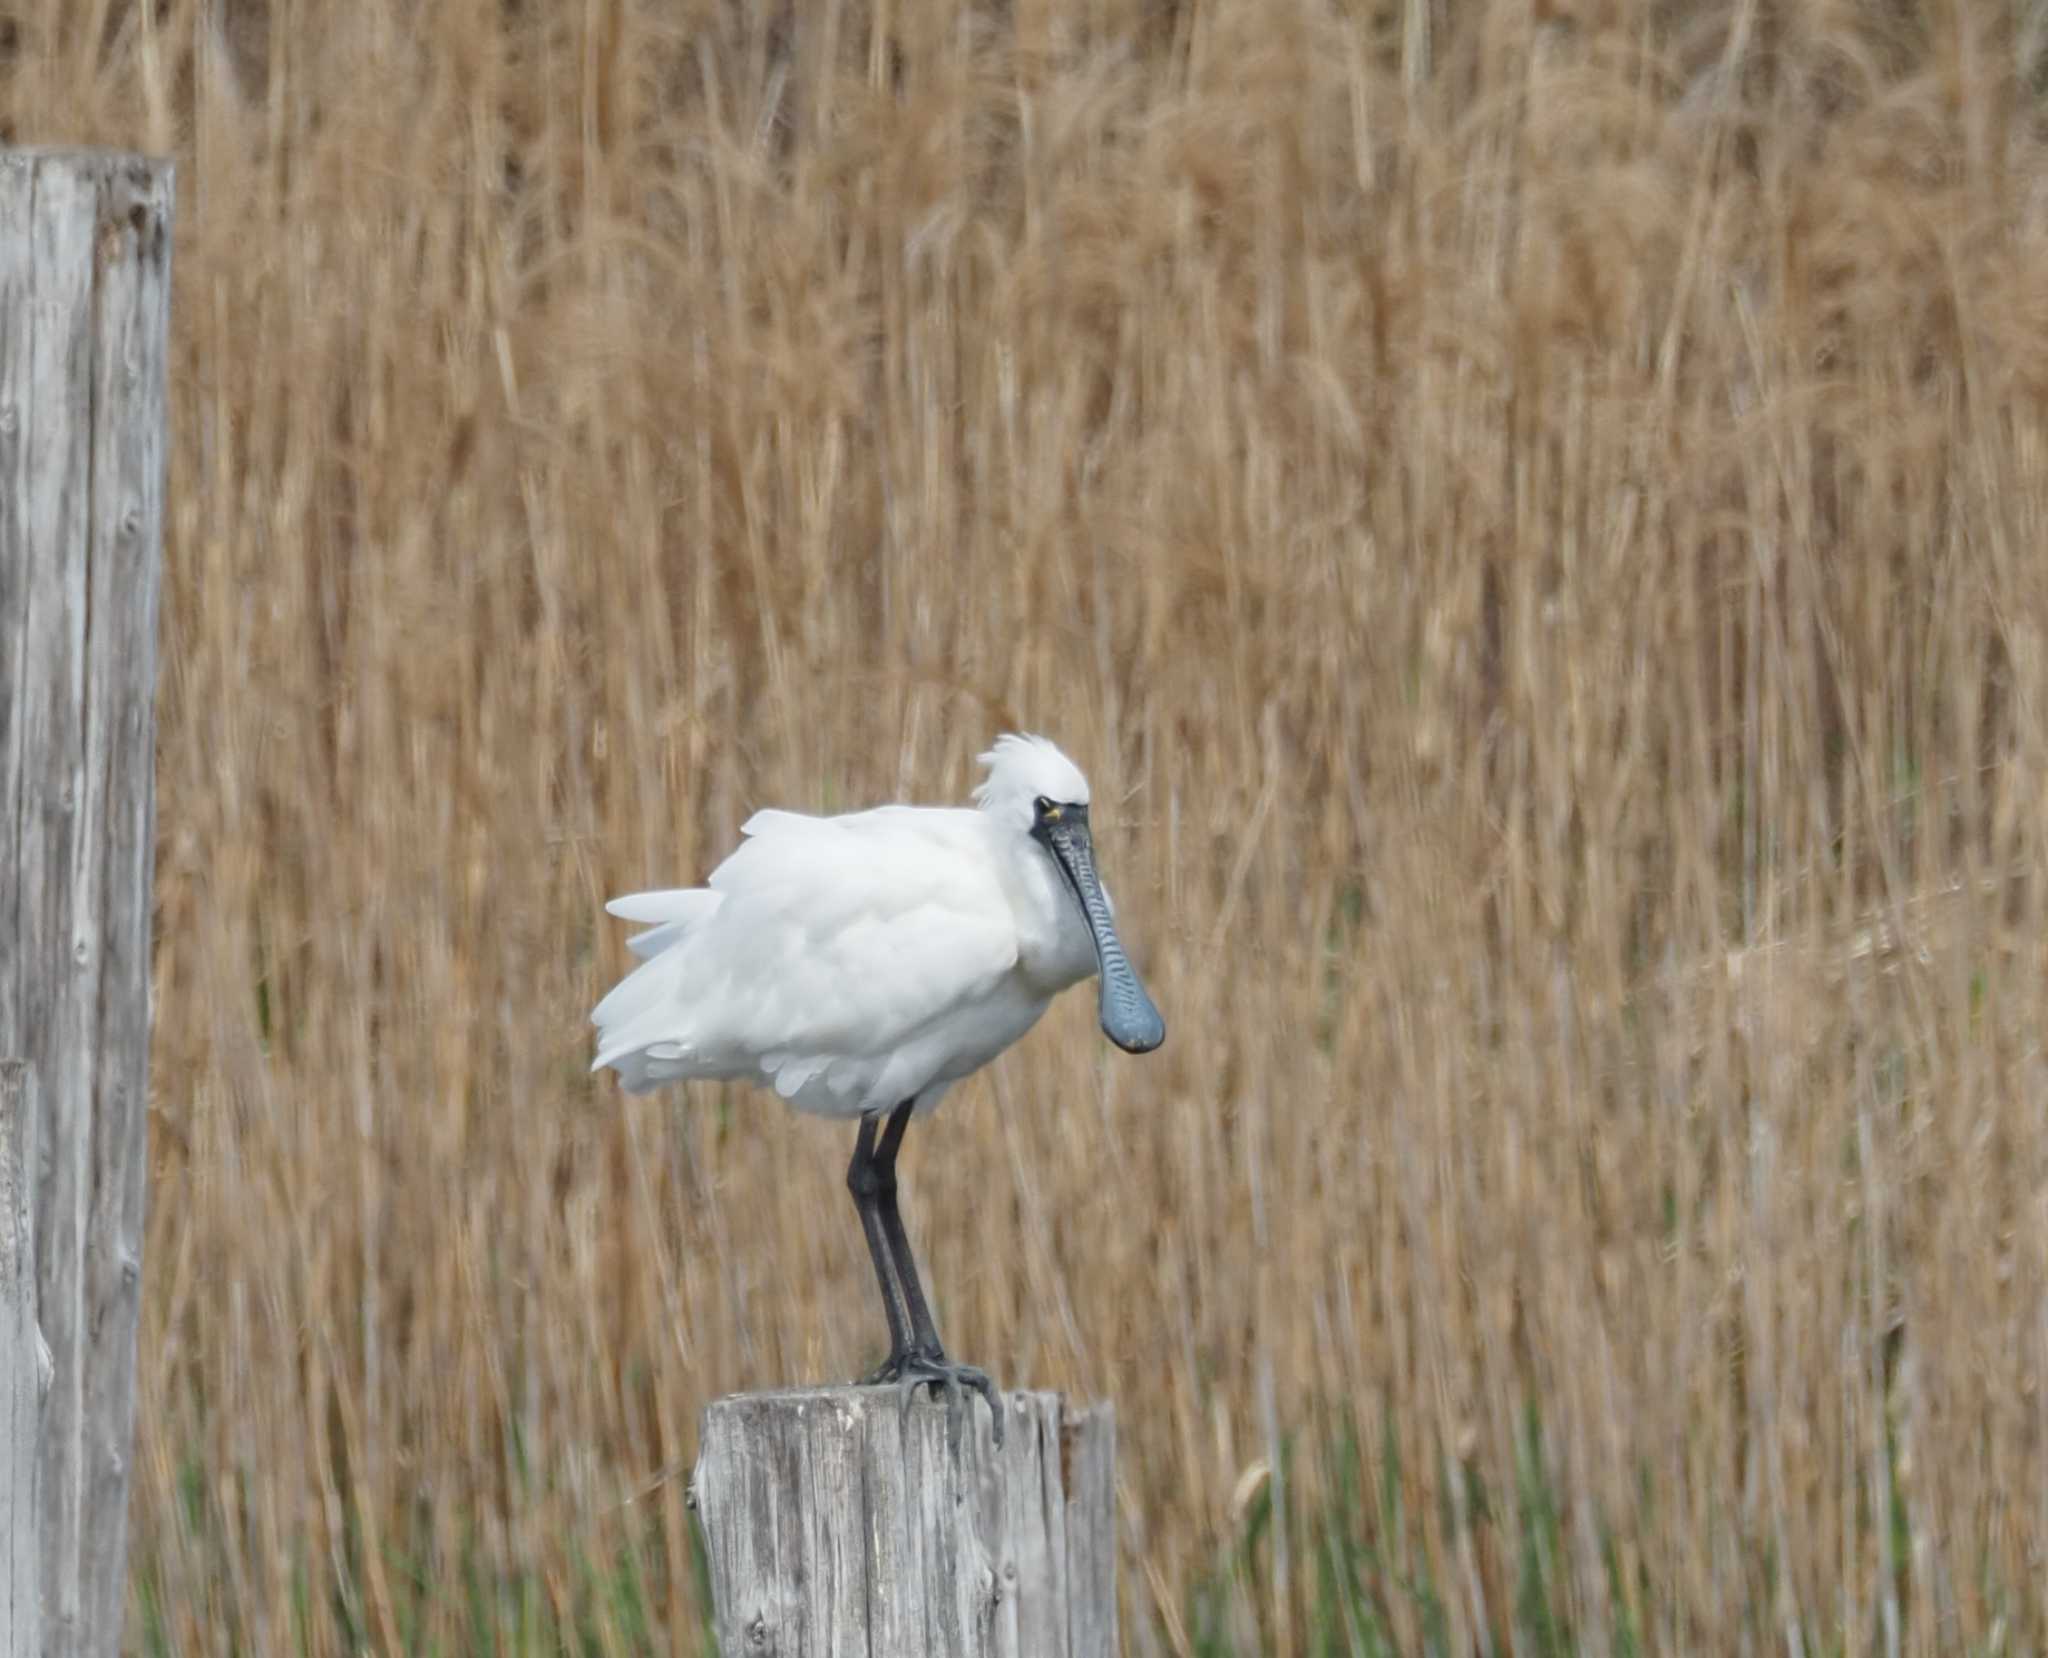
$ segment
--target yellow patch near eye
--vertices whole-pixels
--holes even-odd
[[[1056,804],[1047,808],[1044,815],[1049,822],[1059,822],[1062,817],[1062,808]]]

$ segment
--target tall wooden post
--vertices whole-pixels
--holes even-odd
[[[44,1652],[56,1658],[118,1651],[124,1606],[128,1471],[132,1448],[146,1146],[156,635],[163,508],[172,170],[170,164],[99,152],[0,151],[0,1053],[31,1061],[41,1104],[35,1219],[40,1322],[54,1362],[41,1430],[39,1489]]]
[[[977,1396],[963,1399],[964,1420],[927,1396],[907,1405],[893,1387],[767,1392],[723,1398],[707,1408],[692,1493],[707,1545],[720,1650],[728,1658],[828,1652],[851,1658],[1113,1658],[1117,1650],[1114,1563],[1114,1421],[1108,1405],[1071,1412],[1056,1393],[1004,1394],[1005,1442],[995,1449],[985,1406]]]

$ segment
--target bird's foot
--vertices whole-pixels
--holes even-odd
[[[903,1366],[908,1356],[905,1351],[898,1350],[892,1352],[879,1366],[861,1378],[855,1385],[862,1387],[871,1387],[889,1385],[898,1381],[902,1374]]]
[[[979,1393],[987,1403],[991,1413],[993,1444],[1000,1449],[1003,1437],[1003,1412],[993,1381],[982,1369],[948,1359],[941,1350],[913,1349],[892,1354],[860,1384],[866,1386],[897,1385],[905,1411],[919,1388],[929,1386],[935,1394],[945,1394],[949,1411],[949,1437],[957,1448],[960,1421],[958,1412],[967,1388]]]

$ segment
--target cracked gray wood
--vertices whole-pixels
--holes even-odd
[[[132,1449],[146,1146],[156,638],[163,516],[172,167],[108,152],[0,150],[0,1051],[33,1063],[41,1105],[41,1146],[35,1193],[40,1322],[53,1356],[53,1384],[44,1404],[39,1461],[43,1650],[54,1658],[119,1651],[124,1608],[128,1469]]]
[[[1113,1409],[1106,1403],[1076,1410],[1050,1392],[1007,1393],[1005,1445],[993,1449],[987,1409],[970,1395],[956,1451],[945,1405],[923,1394],[906,1411],[895,1388],[840,1388],[755,1393],[720,1399],[707,1408],[692,1495],[706,1540],[720,1649],[726,1658],[826,1653],[841,1658],[1112,1658],[1116,1651]]]
[[[37,1324],[32,1189],[36,1161],[37,1109],[33,1071],[24,1061],[0,1058],[0,1658],[41,1658],[39,1558],[35,1476],[42,1403],[49,1361]]]

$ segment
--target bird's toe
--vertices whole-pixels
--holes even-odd
[[[892,1352],[881,1364],[861,1378],[857,1385],[864,1387],[887,1386],[901,1379],[905,1355]]]
[[[957,1445],[959,1422],[957,1410],[966,1389],[980,1394],[990,1409],[993,1442],[999,1449],[1003,1441],[1004,1417],[995,1386],[989,1375],[978,1367],[957,1363],[942,1355],[915,1351],[889,1357],[862,1385],[897,1385],[905,1414],[919,1389],[925,1387],[945,1396],[951,1415],[951,1437]]]

